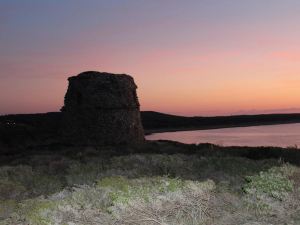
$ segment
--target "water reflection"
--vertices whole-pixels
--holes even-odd
[[[231,128],[208,130],[185,131],[171,132],[161,133],[157,133],[146,136],[146,140],[171,140],[189,144],[196,143],[211,143],[219,145],[228,146],[277,146],[281,147],[296,146],[294,145],[300,146],[300,123],[296,124],[275,125],[265,126],[259,126],[236,128]]]

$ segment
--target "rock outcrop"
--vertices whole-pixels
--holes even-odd
[[[63,114],[62,125],[62,136],[65,142],[77,145],[128,145],[140,143],[144,141],[144,133],[140,117],[139,104],[136,92],[137,87],[132,77],[124,74],[113,74],[90,71],[69,78],[69,86],[65,98],[65,103],[62,109]]]

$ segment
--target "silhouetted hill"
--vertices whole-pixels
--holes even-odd
[[[50,112],[48,113],[25,114],[16,114],[6,115],[0,116],[0,123],[4,123],[11,126],[19,124],[35,126],[36,127],[46,127],[52,129],[56,129],[58,125],[59,126],[61,118],[61,113],[59,112]]]
[[[152,131],[184,129],[207,129],[227,127],[249,126],[256,125],[268,125],[275,124],[296,123],[300,122],[300,113],[296,114],[272,114],[250,115],[222,116],[210,117],[190,117],[171,115],[157,112],[149,111],[145,111],[141,113],[142,117],[142,122],[144,126],[145,130]]]
[[[231,127],[278,124],[295,123],[300,123],[300,113],[296,114],[272,114],[250,115],[225,116],[207,117],[189,117],[172,115],[151,111],[141,111],[142,122],[146,133],[153,132],[157,132],[171,130],[207,129]],[[52,113],[38,114],[21,114],[0,116],[0,128],[2,127],[13,129],[21,126],[33,129],[40,133],[54,133],[59,129],[61,121],[61,112],[50,112]]]

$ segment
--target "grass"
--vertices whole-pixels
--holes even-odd
[[[216,224],[220,225],[237,224],[289,224],[293,225],[300,224],[300,168],[296,166],[275,158],[256,160],[236,155],[224,155],[219,152],[215,154],[211,152],[192,152],[188,155],[183,152],[195,147],[187,145],[173,145],[169,143],[158,143],[154,145],[160,153],[134,153],[123,155],[112,155],[109,151],[83,150],[75,154],[68,152],[33,153],[29,158],[16,157],[8,163],[3,163],[0,167],[0,224],[14,224],[46,225],[51,224],[74,225],[88,224],[119,225],[183,225]],[[182,154],[164,154],[175,148]]]

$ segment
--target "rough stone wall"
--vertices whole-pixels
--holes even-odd
[[[136,92],[137,87],[132,77],[124,74],[113,74],[90,71],[69,78],[69,86],[65,98],[65,103],[62,109],[63,114],[62,135],[66,142],[77,145],[100,145],[137,144],[144,141],[144,133],[140,117],[139,104]]]

